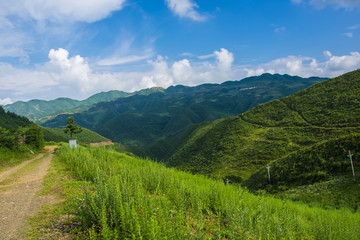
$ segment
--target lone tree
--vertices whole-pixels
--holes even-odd
[[[82,132],[82,128],[76,125],[74,121],[73,117],[69,117],[67,121],[67,125],[65,129],[64,130],[65,133],[70,133],[70,140],[72,140],[73,133],[74,134],[76,134]]]

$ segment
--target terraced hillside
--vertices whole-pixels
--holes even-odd
[[[193,131],[185,142],[167,162],[168,166],[174,166],[182,170],[219,177],[236,182],[242,182],[249,187],[259,188],[268,185],[268,176],[265,167],[269,165],[271,169],[271,173],[274,177],[270,182],[277,187],[284,185],[297,185],[327,179],[334,175],[351,174],[350,166],[347,158],[348,150],[356,151],[354,157],[356,159],[355,168],[360,169],[357,135],[360,131],[360,70],[357,70],[312,86],[293,95],[258,106],[240,115],[212,122]]]

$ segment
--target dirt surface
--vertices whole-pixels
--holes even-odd
[[[104,142],[90,143],[90,146],[94,147],[97,146],[104,146],[111,145],[115,144],[111,141],[102,141]]]
[[[0,183],[5,180],[10,179],[9,184],[7,185],[1,185],[0,194],[0,239],[25,239],[25,237],[22,233],[26,230],[26,219],[32,215],[36,214],[41,205],[49,202],[49,198],[37,195],[42,187],[42,182],[50,166],[54,148],[49,147],[45,150],[51,153],[41,160],[40,164],[34,168],[24,172],[20,176],[15,178],[12,181],[11,177],[23,168],[37,159],[39,159],[45,155],[43,152],[33,159],[25,162],[15,167],[6,170],[0,174]]]

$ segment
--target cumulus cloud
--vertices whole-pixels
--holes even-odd
[[[246,67],[242,70],[246,71],[248,76],[258,75],[264,73],[276,73],[285,74],[296,75],[304,77],[317,76],[330,77],[334,77],[353,70],[360,68],[360,52],[353,52],[349,55],[339,56],[333,56],[330,51],[324,51],[324,56],[326,57],[326,61],[321,62],[316,59],[311,57],[295,56],[290,56],[283,58],[276,59],[267,63],[258,65],[259,66]]]
[[[160,56],[154,61],[148,61],[153,66],[153,70],[143,77],[142,81],[148,83],[148,86],[158,86],[167,87],[173,85],[187,85],[192,86],[205,83],[215,83],[230,80],[235,76],[232,67],[234,59],[233,54],[226,49],[222,48],[218,51],[214,51],[211,55],[215,59],[215,62],[211,61],[199,62],[192,63],[186,58],[176,62],[169,64],[167,59]]]
[[[92,86],[90,81],[90,77],[91,71],[87,61],[82,57],[78,55],[73,57],[69,58],[69,52],[64,49],[60,48],[57,50],[51,49],[48,56],[51,61],[44,67],[51,75],[53,79],[60,83],[72,84],[76,85],[80,89],[83,94],[90,90]]]
[[[10,103],[11,100],[52,99],[59,97],[70,97],[78,99],[83,99],[98,92],[113,90],[131,91],[158,86],[159,87],[168,87],[172,85],[185,85],[192,86],[207,83],[218,83],[230,80],[241,79],[248,76],[259,75],[265,73],[275,73],[295,75],[304,77],[315,76],[334,77],[353,70],[360,68],[360,52],[355,52],[341,56],[334,55],[329,51],[324,51],[325,60],[320,61],[312,57],[300,56],[290,56],[279,58],[263,64],[247,66],[234,65],[234,54],[224,48],[209,54],[207,60],[194,58],[190,60],[185,57],[177,61],[172,61],[166,57],[158,56],[154,59],[147,61],[147,71],[122,71],[114,72],[96,71],[86,58],[78,55],[72,56],[67,50],[60,48],[50,50],[48,55],[49,61],[45,64],[39,66],[35,69],[19,69],[7,63],[0,63],[0,104]]]
[[[220,51],[215,51],[214,53],[217,59],[219,70],[223,72],[227,72],[231,70],[231,67],[234,60],[233,54],[226,49],[225,48],[221,48]]]
[[[352,9],[360,7],[360,1],[356,0],[291,0],[293,3],[298,4],[304,3],[305,4],[309,4],[314,6],[319,9],[324,8],[328,6],[331,6],[335,8],[339,8]]]
[[[190,0],[165,0],[165,2],[169,9],[176,15],[177,15],[182,18],[189,18],[195,21],[204,21],[208,18],[207,17],[199,13],[195,10],[198,6],[194,1]]]

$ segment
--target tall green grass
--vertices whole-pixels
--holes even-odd
[[[22,151],[16,151],[8,149],[9,148],[0,147],[0,173],[3,169],[3,168],[16,165],[27,159],[34,156],[34,155],[29,152],[31,151],[25,151],[25,147],[22,148]]]
[[[203,176],[197,176],[167,168],[163,165],[146,160],[134,158],[124,154],[111,152],[98,148],[89,149],[83,148],[72,150],[64,147],[56,151],[61,159],[71,168],[80,179],[94,182],[95,188],[85,191],[80,213],[84,226],[88,230],[90,239],[236,239],[360,239],[360,211],[354,212],[348,209],[328,210],[266,196],[255,196],[244,189],[207,178]]]

